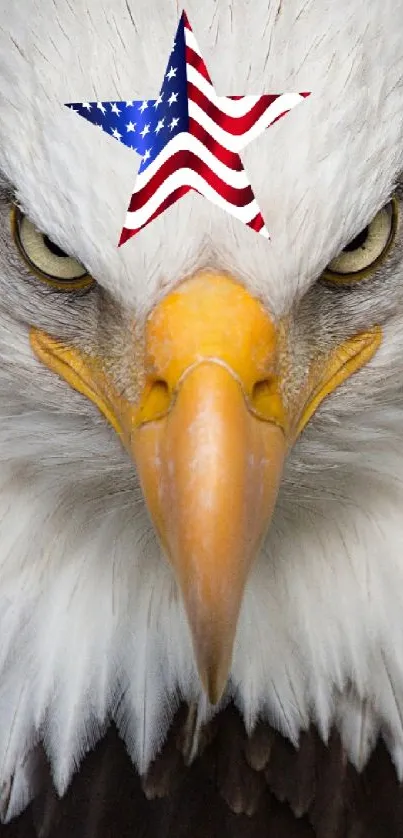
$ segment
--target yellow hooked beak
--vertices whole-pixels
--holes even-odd
[[[268,312],[244,288],[225,275],[204,274],[186,281],[155,307],[145,326],[145,384],[135,405],[119,396],[101,361],[62,344],[40,331],[31,329],[31,344],[37,356],[50,368],[64,377],[73,387],[94,401],[121,437],[136,464],[148,510],[180,585],[192,635],[194,651],[200,677],[211,702],[219,701],[229,674],[238,617],[247,576],[272,517],[287,450],[321,401],[335,387],[372,357],[382,337],[378,328],[349,340],[322,363],[312,366],[297,404],[291,405],[285,400],[280,357],[280,336]]]

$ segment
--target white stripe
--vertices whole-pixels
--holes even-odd
[[[202,56],[199,48],[195,38],[193,32],[185,27],[184,31],[185,33],[185,44],[191,48],[194,52],[202,58]]]
[[[236,188],[243,188],[249,185],[249,181],[244,170],[240,171],[235,171],[225,165],[198,139],[186,132],[182,132],[170,140],[157,157],[145,170],[138,175],[134,190],[138,192],[143,188],[166,161],[170,157],[179,150],[187,150],[191,151],[199,157],[219,177],[227,183]]]
[[[195,85],[210,101],[226,114],[235,118],[243,116],[248,112],[261,97],[259,96],[246,96],[241,100],[232,100],[227,97],[216,95],[214,87],[206,81],[206,79],[191,65],[187,64],[187,75],[188,81]]]
[[[223,199],[200,175],[191,169],[182,168],[170,175],[142,208],[136,211],[128,212],[124,226],[129,229],[141,228],[149,219],[168,196],[179,187],[187,185],[195,189],[210,201],[245,223],[251,221],[260,210],[255,199],[245,206],[237,207]]]
[[[303,97],[296,93],[291,93],[282,95],[270,105],[249,131],[241,135],[233,135],[219,127],[196,103],[189,99],[189,116],[193,118],[206,130],[222,145],[230,150],[238,153],[257,137],[283,112],[292,108],[300,102],[303,101]]]
[[[270,239],[270,235],[265,225],[264,225],[260,231],[258,231],[260,235],[267,239]]]

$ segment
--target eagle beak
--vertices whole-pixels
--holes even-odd
[[[381,342],[382,332],[378,326],[352,337],[312,361],[294,404],[289,392],[284,406],[282,392],[287,386],[287,325],[276,328],[264,307],[229,276],[204,273],[181,284],[155,307],[146,322],[145,339],[144,378],[140,395],[134,403],[118,393],[105,362],[32,327],[29,336],[36,357],[99,407],[135,459],[147,507],[181,588],[192,635],[195,656],[200,676],[211,702],[216,703],[223,694],[230,669],[237,623],[247,577],[269,524],[276,500],[285,455],[322,400],[371,358]]]
[[[269,523],[276,499],[285,455],[284,412],[278,389],[275,329],[271,320],[258,301],[227,277],[206,275],[189,281],[167,297],[152,313],[146,333],[147,368],[151,373],[136,417],[130,443],[150,514],[180,585],[192,635],[194,651],[200,677],[211,702],[215,703],[220,699],[227,681],[242,596],[250,569]]]
[[[270,519],[276,498],[284,456],[284,435],[280,428],[253,416],[248,409],[241,384],[231,371],[213,361],[197,364],[182,380],[173,405],[166,417],[142,426],[133,435],[133,452],[148,507],[166,552],[173,565],[182,592],[193,639],[194,651],[201,679],[211,701],[218,702],[226,684],[241,600],[248,573]]]

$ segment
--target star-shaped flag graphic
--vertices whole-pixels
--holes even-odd
[[[309,92],[239,96],[217,96],[187,17],[184,11],[181,16],[160,92],[156,100],[68,103],[68,107],[141,155],[142,160],[119,242],[119,246],[137,233],[188,192],[195,190],[260,234],[269,239],[269,234],[242,163],[239,152],[310,94]]]

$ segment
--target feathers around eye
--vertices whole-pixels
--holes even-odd
[[[20,254],[30,269],[36,277],[59,291],[70,291],[87,289],[93,284],[93,280],[83,265],[52,242],[47,235],[38,230],[28,218],[18,207],[13,206],[11,210],[11,227],[14,241]]]
[[[378,212],[372,220],[329,264],[324,274],[325,279],[338,284],[346,284],[368,278],[380,265],[388,255],[393,244],[397,228],[398,214],[398,201],[393,197],[390,202]]]

